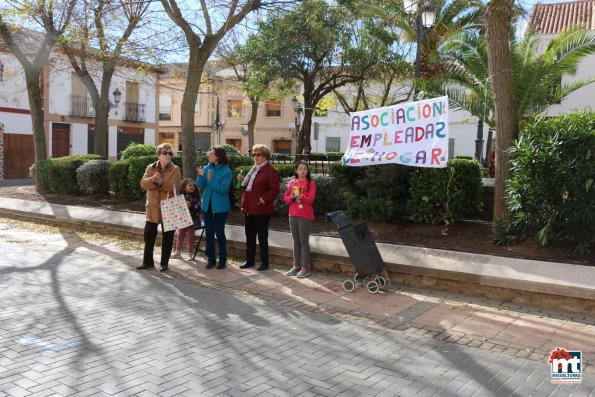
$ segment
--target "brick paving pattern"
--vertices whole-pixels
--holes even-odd
[[[366,315],[368,308],[379,301],[359,304],[318,290],[324,301],[314,305],[310,299],[299,299],[298,291],[314,290],[311,284],[276,284],[282,276],[273,272],[244,276],[235,269],[212,273],[226,282],[199,276],[134,271],[139,254],[81,242],[76,237],[13,231],[0,224],[0,377],[0,396],[87,396],[98,395],[141,396],[455,396],[534,396],[553,395],[595,396],[595,378],[586,371],[581,385],[552,385],[542,352],[536,350],[521,358],[523,343],[514,341],[514,333],[500,335],[512,322],[509,317],[478,309],[468,312],[437,299],[417,299],[415,292],[406,295],[398,310],[385,302],[384,309],[391,315]],[[488,333],[512,339],[508,345],[472,337],[477,328],[487,329]],[[452,325],[437,321],[435,315],[445,311],[460,319],[472,316],[472,322],[453,321]],[[552,327],[551,322],[526,324],[538,337],[540,327]],[[318,289],[337,282],[319,275]],[[582,329],[570,327],[563,331],[569,334]],[[570,324],[561,320],[557,331]]]

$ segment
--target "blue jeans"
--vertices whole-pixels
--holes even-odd
[[[213,213],[211,208],[209,205],[209,210],[204,215],[206,238],[206,247],[205,252],[209,263],[215,263],[216,258],[215,247],[215,236],[217,237],[219,252],[219,263],[224,264],[226,263],[227,254],[225,230],[225,225],[228,214],[228,212],[218,213]]]

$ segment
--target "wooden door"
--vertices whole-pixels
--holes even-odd
[[[70,124],[53,123],[52,126],[52,157],[55,158],[67,156],[70,154]]]
[[[35,161],[34,144],[33,135],[15,134],[4,134],[4,178],[9,179],[23,179],[30,178],[29,173],[29,168]]]

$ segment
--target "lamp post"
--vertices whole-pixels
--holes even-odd
[[[298,143],[298,139],[300,126],[300,122],[302,109],[301,104],[298,100],[296,96],[294,95],[291,100],[292,102],[293,108],[296,114],[295,121],[295,137],[294,135],[295,141],[294,140],[295,153],[297,154]]]
[[[119,89],[117,88],[112,92],[114,99],[114,104],[108,101],[108,105],[110,109],[112,108],[116,108],[115,114],[118,115],[117,108],[121,99],[121,93]]]
[[[221,143],[221,130],[225,123],[223,120],[222,122],[220,117],[219,102],[219,98],[217,95],[216,100],[216,114],[214,122],[214,127],[216,131],[216,145],[220,145]]]
[[[423,0],[403,0],[404,10],[409,16],[415,15],[415,24],[417,44],[415,66],[415,76],[416,80],[419,80],[421,76],[421,64],[422,44],[422,40],[425,34],[425,30],[433,26],[435,22],[435,5],[430,1],[426,2]],[[415,98],[419,93],[417,87],[414,91]]]

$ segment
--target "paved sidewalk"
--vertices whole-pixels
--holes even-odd
[[[502,288],[512,291],[518,291],[517,298],[525,292],[539,295],[548,295],[589,300],[593,302],[587,307],[591,314],[595,314],[595,266],[587,266],[503,257],[382,243],[376,243],[388,270],[393,272],[431,280],[439,279],[472,285],[477,289]],[[145,219],[145,214],[126,212],[119,212],[102,209],[61,205],[7,198],[1,198],[0,203],[0,213],[71,223],[75,225],[117,230],[121,232],[138,234],[142,236]],[[335,262],[339,267],[354,268],[340,238],[317,236],[311,239],[311,257],[312,261]],[[282,251],[287,259],[291,256],[292,238],[289,232],[270,231],[269,237],[271,255]],[[244,252],[244,227],[234,225],[226,225],[226,234],[229,248]],[[572,308],[575,302],[571,300],[558,299],[556,303]]]
[[[545,362],[547,354],[558,347],[582,351],[585,363],[584,372],[595,373],[595,366],[585,365],[595,358],[595,317],[534,308],[425,290],[403,288],[394,285],[379,294],[371,294],[361,287],[351,294],[343,290],[342,285],[347,276],[339,274],[315,272],[308,280],[285,276],[286,267],[278,268],[262,273],[251,270],[241,270],[233,266],[223,270],[204,270],[205,261],[200,259],[192,263],[176,260],[171,261],[172,276],[191,279],[200,284],[223,291],[236,291],[245,292],[290,307],[357,318],[371,325],[401,330],[418,335],[429,335],[436,339],[453,342],[457,344]],[[26,211],[42,214],[49,211],[53,216],[81,218],[87,222],[108,221],[125,225],[129,223],[131,228],[143,224],[138,214],[120,213],[75,207],[49,205],[42,203],[27,202]],[[111,256],[132,266],[136,266],[142,256],[141,252],[109,250]],[[330,252],[342,244],[339,239],[326,238],[316,243]],[[275,232],[271,237],[273,245],[288,246],[288,233]],[[437,252],[451,262],[461,261],[459,253]],[[595,284],[588,273],[579,283],[593,288]],[[229,227],[230,240],[240,232],[238,227]],[[497,264],[498,257],[491,257],[492,266]],[[3,200],[2,206],[7,207],[9,203]],[[509,265],[511,258],[504,258]],[[468,265],[461,262],[458,266]]]
[[[284,275],[288,268],[277,267],[264,273],[253,270],[242,270],[232,265],[223,270],[205,269],[206,261],[198,258],[193,262],[174,259],[170,266],[174,273],[221,291],[244,291],[261,298],[290,307],[309,310],[314,312],[338,314],[360,319],[367,324],[398,330],[417,335],[427,335],[439,340],[453,342],[457,344],[544,362],[551,351],[559,347],[582,351],[586,363],[595,361],[595,317],[578,315],[520,306],[428,290],[405,288],[393,285],[376,294],[371,294],[361,287],[350,293],[343,290],[342,283],[348,277],[333,273],[315,273],[308,279],[299,279]],[[595,366],[585,366],[585,371],[595,374]],[[139,255],[128,261],[131,266],[137,264]]]
[[[441,302],[439,296],[428,297],[425,291],[395,291],[373,295],[361,290],[349,295],[336,287],[342,278],[327,274],[316,274],[306,280],[284,277],[280,268],[261,273],[234,268],[205,270],[203,261],[188,263],[177,260],[171,263],[176,272],[135,271],[141,249],[119,249],[96,240],[85,240],[77,233],[21,231],[0,218],[0,309],[0,396],[260,396],[388,396],[462,396],[594,396],[595,376],[585,371],[581,384],[551,384],[547,361],[513,356],[509,350],[499,351],[485,343],[477,347],[463,342],[463,332],[433,330],[408,324],[428,312],[429,307],[443,303],[465,308],[459,300]],[[400,326],[383,325],[395,303],[414,309]],[[472,311],[489,310],[489,304],[471,304]],[[340,301],[356,304],[357,309],[335,303]],[[516,317],[528,319],[531,313],[517,313]],[[370,311],[370,318],[361,315],[362,311]],[[325,303],[315,304],[323,295]]]

